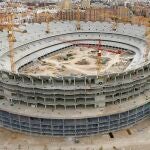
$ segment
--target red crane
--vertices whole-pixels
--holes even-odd
[[[97,75],[99,78],[102,66],[102,51],[105,51],[111,53],[117,54],[121,54],[125,53],[125,51],[117,49],[115,50],[107,49],[103,49],[100,38],[98,41],[98,44],[93,45],[85,43],[82,43],[78,41],[67,41],[63,39],[59,38],[55,39],[58,40],[59,40],[66,43],[67,42],[73,44],[77,46],[85,47],[89,48],[93,48],[97,50],[97,63],[96,61],[97,67]]]

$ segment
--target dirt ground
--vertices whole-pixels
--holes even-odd
[[[53,54],[53,55],[46,58],[44,58],[35,62],[30,66],[25,67],[21,72],[26,74],[47,75],[55,76],[58,75],[85,75],[96,75],[98,71],[97,72],[98,67],[98,63],[97,50],[93,48],[81,47],[75,47],[73,48],[69,48],[64,51],[57,54]],[[129,59],[133,56],[128,53],[126,53],[118,54],[106,51],[103,51],[99,66],[101,67],[100,72],[108,72],[106,73],[120,72],[124,70],[130,63]]]
[[[2,128],[0,128],[0,150],[149,150],[150,144],[150,120],[148,119],[146,120],[141,122],[137,125],[130,128],[131,135],[130,136],[126,129],[117,132],[113,132],[114,138],[110,138],[109,134],[101,135],[99,134],[88,137],[78,138],[79,142],[80,143],[75,143],[73,138],[69,137],[65,138],[57,137],[57,138],[52,137],[36,136],[27,135],[19,133],[12,132]]]

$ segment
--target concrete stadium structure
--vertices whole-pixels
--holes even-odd
[[[15,50],[15,59],[17,70],[17,74],[13,74],[10,70],[9,55],[9,51],[2,52],[0,56],[0,104],[0,126],[21,132],[26,132],[32,134],[59,136],[86,136],[98,133],[107,133],[125,128],[135,124],[139,121],[149,117],[150,115],[150,92],[150,62],[145,60],[145,52],[147,47],[144,35],[145,31],[145,27],[136,25],[126,24],[119,23],[116,31],[111,30],[112,24],[106,22],[100,23],[102,22],[81,22],[81,31],[76,30],[75,22],[69,22],[51,22],[54,31],[56,27],[58,33],[52,34],[48,36],[16,47]],[[89,75],[85,76],[61,76],[57,77],[45,76],[29,76],[18,72],[27,65],[31,65],[35,60],[46,57],[55,53],[58,53],[68,47],[75,46],[77,41],[79,43],[85,43],[94,45],[97,44],[100,38],[103,46],[107,46],[113,48],[120,48],[127,51],[131,51],[135,54],[133,59],[129,66],[121,73],[108,74],[106,73],[98,77]]]

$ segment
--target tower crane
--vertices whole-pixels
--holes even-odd
[[[0,18],[0,30],[4,31],[2,30],[6,29],[8,32],[8,36],[9,48],[10,62],[11,66],[11,70],[14,74],[16,71],[16,67],[14,57],[14,42],[16,42],[16,39],[14,35],[14,27],[18,27],[19,26],[18,24],[14,24],[13,21],[15,14],[8,14],[4,15],[1,15]]]
[[[48,12],[42,13],[45,15],[42,15],[42,18],[40,15],[42,14],[38,14],[36,11],[34,14],[34,15],[36,22],[40,22],[38,23],[45,22],[46,24],[46,28],[45,32],[48,33],[50,32],[50,26],[49,25],[51,20],[60,20],[60,17],[62,16],[58,16],[53,13]],[[76,26],[77,30],[80,30],[80,9],[78,4],[75,16],[76,20]],[[43,16],[44,20],[45,21],[40,20],[41,17],[42,19]]]
[[[150,46],[150,23],[146,26],[145,36],[146,38],[147,47],[146,48],[145,57],[145,61],[149,60],[148,59],[149,50]],[[150,17],[149,19],[148,17],[149,21],[147,22],[150,22]]]
[[[52,17],[52,16],[49,12],[45,12],[39,13],[35,12],[33,16],[35,17],[33,18],[37,21],[36,22],[40,23],[45,22],[46,24],[46,28],[45,32],[48,33],[50,33],[50,29],[49,24]],[[44,19],[41,19],[42,18]]]
[[[50,32],[49,21],[50,23],[51,15],[47,12],[45,13],[46,25],[46,31],[44,32],[49,33]]]
[[[45,32],[48,33],[50,32],[50,26],[49,25],[51,20],[60,20],[60,16],[57,16],[56,14],[48,12],[42,13],[45,15],[42,15],[42,18],[40,15],[42,14],[38,14],[37,11],[34,15],[36,22],[40,22],[38,23],[45,22],[46,24],[46,28]],[[80,30],[80,9],[78,5],[77,9],[75,17],[76,17],[76,26],[77,30]],[[44,20],[40,20],[41,17],[42,19],[43,16]]]
[[[76,26],[77,30],[80,30],[80,9],[78,4],[77,11],[77,16],[76,20],[77,18],[77,22]]]
[[[16,42],[16,41],[13,31],[13,26],[14,28],[13,24],[9,24],[8,27],[8,37],[9,45],[10,59],[11,66],[11,70],[14,74],[16,71],[16,67],[14,57],[14,42]]]
[[[100,73],[102,68],[102,56],[101,58],[102,54],[102,52],[103,48],[102,50],[101,40],[98,41],[97,50],[97,77],[99,78],[100,77]]]
[[[117,6],[115,4],[113,11],[112,18],[111,16],[112,22],[112,30],[115,31],[117,30],[117,23],[118,19],[117,14]]]
[[[12,22],[14,15],[12,14],[7,14],[4,19],[2,16],[1,19],[2,20],[6,22],[2,23],[1,21],[0,28],[2,30],[6,29],[8,31],[8,35],[9,49],[10,57],[11,71],[14,72],[15,72],[15,68],[14,57],[14,42],[16,41],[13,31],[14,26],[15,26]]]
[[[115,19],[112,23],[112,30],[115,31],[117,30],[117,19],[115,17]]]

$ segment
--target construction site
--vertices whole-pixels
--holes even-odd
[[[150,142],[150,75],[150,3],[143,1],[100,1],[81,0],[80,2],[75,2],[70,0],[54,1],[43,0],[43,2],[37,1],[12,1],[0,2],[0,149],[9,150],[142,150],[149,150]]]
[[[35,61],[34,63],[27,66],[20,70],[20,72],[26,74],[31,75],[49,75],[53,76],[64,75],[62,76],[71,75],[96,75],[97,73],[97,52],[96,50],[92,48],[82,47],[72,47],[70,48],[64,49],[64,52],[58,53],[48,57]],[[121,72],[127,68],[133,58],[133,54],[126,53],[118,54],[112,52],[108,52],[103,50],[103,55],[101,56],[102,62],[102,66],[101,73],[105,72],[110,73]]]

